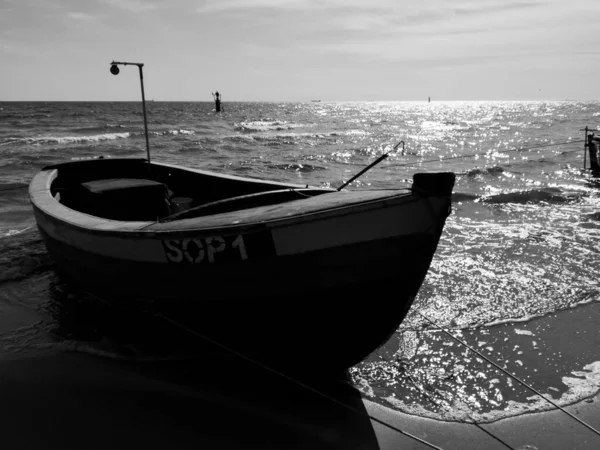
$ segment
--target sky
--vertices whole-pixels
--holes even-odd
[[[109,73],[111,60],[142,63],[146,98],[158,101],[213,101],[212,92],[218,90],[226,101],[409,101],[504,100],[600,100],[600,0],[0,0],[0,101],[135,101],[141,98],[138,67],[124,66],[117,78]]]

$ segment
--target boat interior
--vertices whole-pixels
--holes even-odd
[[[62,204],[77,211],[110,220],[127,221],[157,221],[166,222],[275,204],[302,199],[336,191],[332,189],[301,187],[297,185],[236,177],[186,169],[168,165],[156,164],[149,165],[145,159],[95,159],[71,162],[47,167],[43,170],[57,169],[57,173],[51,184],[51,195]]]

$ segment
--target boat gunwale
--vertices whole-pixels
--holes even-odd
[[[283,188],[301,188],[306,189],[309,185],[282,182],[273,180],[267,180],[258,178],[246,177],[210,171],[182,166],[174,164],[153,161],[150,166],[159,166],[187,172],[191,172],[207,176],[220,178],[229,180],[247,182],[261,184],[270,184],[274,186],[279,186]],[[95,158],[67,161],[60,163],[46,166],[39,171],[41,172],[55,170],[71,165],[84,164],[101,164],[105,162],[116,162],[121,161],[147,163],[147,159],[134,157],[119,157],[117,158]]]
[[[388,196],[354,202],[310,211],[291,216],[284,216],[251,222],[202,227],[197,223],[208,217],[226,216],[230,212],[172,222],[162,223],[154,221],[118,221],[91,215],[70,208],[62,204],[51,195],[51,185],[58,175],[59,164],[40,170],[30,182],[29,193],[34,209],[54,222],[66,227],[84,231],[90,234],[118,236],[136,236],[145,238],[186,235],[190,233],[220,233],[235,234],[256,232],[272,228],[292,226],[297,224],[365,211],[419,200],[421,196],[409,189],[400,191],[394,190],[380,190],[392,194]],[[173,165],[158,163],[163,166],[192,171],[214,177],[213,172],[204,172]],[[226,178],[244,181],[248,180],[260,183],[259,179],[250,179],[220,174],[215,175]],[[248,209],[249,212],[262,208],[278,205],[268,205]],[[265,181],[290,188],[285,183]],[[340,215],[340,209],[348,211]],[[298,185],[299,188],[305,189],[305,185]],[[340,191],[344,193],[358,191]],[[174,228],[172,224],[181,225]],[[332,193],[339,192],[332,189]]]

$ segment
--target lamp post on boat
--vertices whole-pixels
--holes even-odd
[[[117,65],[134,65],[138,66],[141,86],[142,101],[145,133],[147,158],[149,174],[151,175],[151,162],[150,155],[149,138],[147,122],[147,118],[145,100],[145,96],[143,78],[143,72],[142,68],[144,65],[143,63],[123,62],[119,62],[112,60],[111,65],[110,72],[114,75],[118,75],[120,71]]]

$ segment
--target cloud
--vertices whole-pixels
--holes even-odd
[[[204,13],[218,13],[250,9],[262,9],[267,8],[288,9],[301,7],[304,2],[301,0],[258,0],[254,1],[240,0],[216,0],[218,1],[209,0],[203,5],[197,8],[195,12]]]
[[[361,31],[376,30],[384,26],[419,26],[425,24],[454,20],[461,17],[478,16],[492,16],[501,13],[517,12],[525,9],[546,8],[552,4],[552,0],[408,0],[401,2],[395,0],[379,0],[373,3],[361,0],[206,0],[202,6],[196,8],[196,12],[206,14],[224,14],[242,12],[246,15],[264,15],[266,9],[271,13],[294,14],[301,12],[308,15],[316,14],[325,19],[330,26],[337,25],[342,29]]]
[[[40,53],[39,49],[36,49],[30,45],[19,42],[7,41],[2,41],[0,44],[0,53],[6,53],[4,54],[25,58],[31,58],[36,56]]]
[[[373,9],[381,9],[385,10],[396,7],[401,8],[394,0],[380,0],[375,3],[362,0],[330,0],[326,1],[318,0],[207,0],[206,3],[195,10],[200,13],[219,13],[243,10],[256,10],[267,9],[283,11],[297,11],[318,12],[338,10],[345,10],[358,9],[362,10]]]
[[[67,15],[69,18],[80,21],[89,21],[94,20],[94,17],[88,14],[80,12],[68,12]]]
[[[451,8],[452,12],[458,15],[468,15],[483,14],[504,11],[515,11],[539,7],[546,7],[549,2],[543,1],[536,1],[531,1],[496,2],[489,2],[492,4],[486,4],[480,1],[472,6],[460,6]]]
[[[138,13],[151,11],[159,9],[161,3],[157,4],[151,3],[150,1],[134,0],[101,0],[102,3],[131,12]]]

